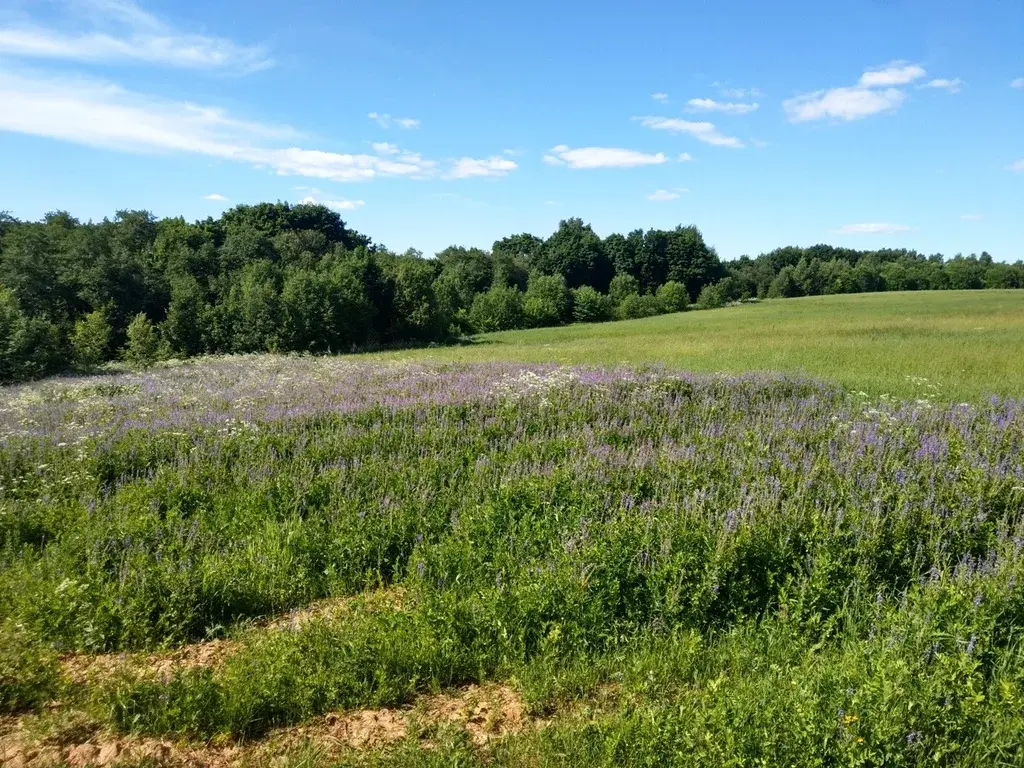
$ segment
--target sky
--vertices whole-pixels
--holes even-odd
[[[0,208],[22,219],[37,219],[53,209],[96,221],[125,208],[201,220],[241,203],[312,200],[335,208],[351,226],[396,251],[414,247],[429,255],[452,244],[489,248],[495,239],[524,231],[545,237],[565,218],[580,216],[600,234],[696,224],[725,260],[786,245],[826,243],[856,248],[905,247],[928,253],[987,252],[1006,262],[1024,258],[1024,4],[1018,0],[731,0],[668,2],[587,0],[495,2],[396,0],[245,0],[0,0]]]

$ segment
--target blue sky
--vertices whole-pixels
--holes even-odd
[[[29,220],[63,208],[84,219],[106,217],[119,208],[146,208],[157,214],[204,218],[240,202],[313,199],[336,208],[352,226],[399,251],[411,246],[430,254],[452,243],[488,247],[497,238],[525,230],[544,237],[565,217],[580,216],[601,233],[695,223],[725,259],[786,244],[909,247],[948,254],[987,250],[1002,260],[1024,259],[1024,3],[1008,0],[853,0],[781,2],[519,2],[513,3],[303,0],[286,3],[257,0],[1,0],[0,22],[0,207]]]

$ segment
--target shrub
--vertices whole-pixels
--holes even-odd
[[[720,308],[725,306],[727,302],[722,290],[717,284],[713,285],[707,285],[702,289],[695,306],[699,309],[707,309]]]
[[[618,314],[623,319],[638,319],[662,314],[662,305],[657,296],[634,294],[628,294],[618,307]]]
[[[558,325],[571,318],[571,296],[564,277],[560,275],[547,275],[533,274],[530,278],[524,301],[524,313],[527,324],[533,327],[538,327]]]
[[[79,369],[88,370],[94,368],[107,359],[109,346],[112,332],[106,309],[98,309],[87,314],[75,324],[72,339],[73,360]]]
[[[156,329],[144,313],[139,313],[129,325],[126,332],[127,342],[124,352],[125,359],[134,366],[141,368],[150,367],[158,359],[160,350],[160,339]]]
[[[685,285],[676,281],[668,281],[658,288],[656,296],[662,307],[662,311],[666,313],[672,313],[685,311],[688,307],[689,303],[689,297]]]
[[[624,301],[627,296],[640,293],[640,283],[636,278],[628,274],[621,274],[615,276],[611,282],[608,293],[608,295],[613,305],[617,307]]]
[[[613,309],[611,299],[590,286],[583,286],[573,291],[572,300],[572,309],[573,319],[577,322],[589,323],[605,321],[611,318]]]
[[[496,285],[486,292],[475,295],[470,312],[470,320],[476,332],[487,332],[514,329],[523,327],[525,323],[525,316],[523,302],[523,293],[512,287]]]

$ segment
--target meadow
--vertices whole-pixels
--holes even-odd
[[[0,715],[0,759],[9,764],[688,766],[1020,765],[1024,712],[1024,550],[1024,405],[1020,400],[1022,301],[1008,292],[909,296],[896,307],[891,296],[793,300],[611,324],[493,335],[471,346],[350,357],[227,356],[171,364],[144,371],[52,379],[0,390]]]
[[[949,400],[974,400],[990,394],[1019,395],[1024,389],[1024,292],[1009,290],[980,291],[923,291],[814,296],[783,301],[770,301],[707,312],[689,312],[607,324],[577,324],[564,327],[494,333],[475,337],[477,344],[387,355],[390,359],[430,359],[452,362],[508,361],[597,365],[660,363],[674,369],[705,372],[775,371],[829,380],[849,389],[909,398],[920,393],[917,379],[926,378]]]

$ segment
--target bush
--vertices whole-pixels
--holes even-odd
[[[590,286],[583,286],[572,291],[572,311],[573,319],[577,322],[589,323],[606,321],[611,318],[613,309],[611,299]]]
[[[547,275],[533,274],[530,278],[524,300],[524,312],[527,324],[533,327],[538,327],[558,325],[571,318],[571,295],[567,287],[565,278],[560,275]]]
[[[124,356],[127,361],[136,367],[145,368],[150,367],[159,358],[160,344],[160,339],[155,327],[143,313],[139,313],[132,321],[127,328],[127,344],[124,351]]]
[[[685,286],[677,281],[669,281],[658,288],[656,296],[662,308],[662,311],[666,313],[672,313],[685,311],[688,307],[689,303],[689,296]]]
[[[612,281],[609,288],[608,295],[613,305],[617,307],[625,300],[627,296],[640,293],[640,283],[636,278],[628,274],[622,274],[615,276]]]
[[[707,309],[720,308],[725,306],[727,302],[726,298],[720,286],[717,284],[713,285],[707,285],[702,289],[695,306],[699,309]]]
[[[636,319],[654,316],[662,314],[662,305],[656,296],[634,294],[628,294],[618,307],[619,317],[623,319]]]
[[[88,370],[94,368],[107,359],[109,346],[112,332],[106,309],[98,309],[86,315],[75,324],[71,340],[74,364],[81,369]]]
[[[515,288],[502,286],[495,286],[486,292],[475,296],[470,312],[470,320],[476,332],[487,332],[521,328],[525,323],[525,315],[523,303],[523,293]]]

